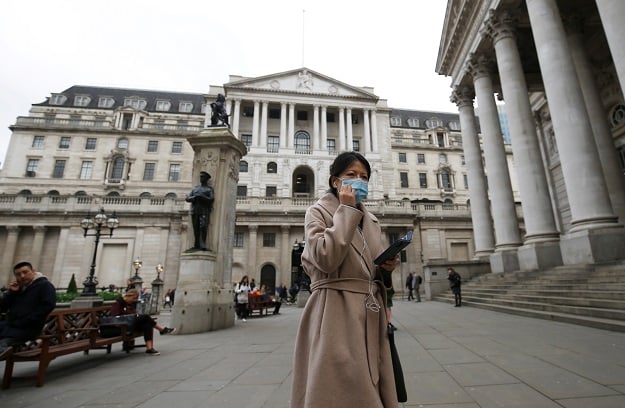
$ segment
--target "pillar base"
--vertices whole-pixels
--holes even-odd
[[[518,249],[518,257],[520,270],[524,271],[541,270],[563,265],[562,255],[559,241],[551,241],[549,242],[544,242],[524,245]]]
[[[593,229],[570,233],[562,237],[560,241],[563,262],[565,265],[584,264],[589,264],[625,260],[625,229],[621,227],[615,228]]]
[[[180,271],[176,293],[175,304],[172,310],[171,326],[176,328],[180,334],[198,333],[227,328],[234,326],[234,316],[233,297],[231,288],[222,288],[214,281],[215,271],[217,267],[216,254],[202,251],[202,252],[183,253],[180,258]]]
[[[513,250],[498,251],[490,255],[490,264],[492,273],[498,273],[518,271],[519,269],[519,261],[517,252],[517,248]]]

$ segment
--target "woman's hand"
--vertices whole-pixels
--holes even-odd
[[[355,193],[351,186],[347,184],[343,184],[340,180],[336,182],[339,183],[337,188],[338,196],[340,204],[349,205],[355,207],[356,203]]]
[[[392,259],[388,260],[380,266],[383,269],[388,272],[392,272],[397,266],[399,263],[399,254]]]

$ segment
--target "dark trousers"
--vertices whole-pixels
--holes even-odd
[[[142,332],[143,332],[144,340],[149,341],[153,339],[153,330],[157,323],[148,315],[138,315],[136,323],[136,330]]]
[[[246,319],[248,316],[248,303],[239,303],[237,304],[238,314],[240,319]]]
[[[281,302],[279,301],[278,300],[275,304],[275,305],[274,309],[273,314],[279,314],[279,311],[281,306]]]
[[[408,288],[408,298],[407,300],[409,301],[414,299],[413,292],[412,294],[413,290],[412,288]]]
[[[415,288],[415,291],[417,302],[421,302],[420,293],[420,285]]]
[[[458,286],[458,288],[452,288],[452,292],[454,293],[455,300],[455,304],[456,306],[460,306],[461,304],[461,290]]]

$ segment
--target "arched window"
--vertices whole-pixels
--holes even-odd
[[[295,135],[295,153],[306,154],[311,154],[310,147],[310,136],[307,132],[303,131],[298,131]]]
[[[32,192],[30,190],[26,189],[22,190],[17,194],[23,196],[28,196],[32,195]]]
[[[78,196],[87,196],[87,193],[85,191],[81,190],[78,191],[73,195]]]
[[[267,173],[277,173],[277,163],[273,162],[269,162],[267,165]]]
[[[172,192],[168,193],[164,196],[167,198],[173,199],[177,198],[177,194]]]
[[[152,194],[148,192],[142,192],[139,197],[146,198],[152,197]]]
[[[46,194],[49,196],[58,196],[61,194],[56,190],[51,190]]]
[[[239,172],[244,173],[248,172],[248,162],[241,159],[240,164]]]
[[[121,195],[118,192],[114,191],[107,193],[108,198],[109,197],[118,197]]]
[[[123,157],[117,157],[113,160],[113,164],[111,174],[111,179],[117,180],[121,180],[123,176],[123,172],[125,163],[125,161]]]

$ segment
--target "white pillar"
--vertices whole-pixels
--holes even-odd
[[[252,277],[256,277],[256,273],[257,269],[256,267],[257,249],[257,235],[258,225],[251,224],[253,225],[248,225],[249,239],[248,249],[247,272],[250,281]]]
[[[625,93],[625,26],[622,19],[625,17],[625,2],[622,0],[596,0],[596,3],[615,67],[622,91]]]
[[[488,176],[488,184],[491,197],[492,209],[495,228],[496,248],[500,250],[518,247],[521,243],[519,228],[504,143],[499,121],[498,113],[494,98],[494,92],[487,59],[476,57],[471,60],[470,70],[474,80],[475,91],[479,108],[480,125],[482,132],[485,165]]]
[[[363,113],[363,120],[364,120],[363,124],[364,130],[363,134],[364,146],[364,152],[367,153],[371,152],[371,141],[370,130],[369,113],[370,111],[364,108]]]
[[[288,147],[290,148],[294,148],[295,146],[294,142],[295,124],[295,104],[289,104],[289,109],[288,130]]]
[[[291,265],[291,253],[292,247],[290,243],[290,226],[287,224],[282,224],[281,227],[281,237],[282,235],[280,251],[282,255],[281,259],[280,270],[276,277],[276,287],[284,282],[287,286],[290,281]]]
[[[35,234],[31,248],[31,257],[30,261],[37,269],[41,264],[41,255],[43,251],[44,240],[46,231],[46,226],[36,225],[33,228]]]
[[[377,122],[377,111],[372,109],[371,114],[371,129],[372,147],[372,151],[378,153],[378,143]]]
[[[234,136],[238,139],[240,139],[239,131],[240,119],[240,112],[241,100],[239,99],[235,99],[234,104],[234,111],[232,119],[232,132]]]
[[[287,122],[286,103],[281,101],[280,127],[280,144],[281,148],[286,148],[287,146],[287,135],[286,130]]]
[[[469,191],[475,248],[475,256],[479,258],[490,255],[494,249],[493,223],[490,210],[486,179],[482,163],[482,157],[475,118],[473,103],[473,92],[467,88],[453,90],[451,101],[458,105],[462,138],[469,183]]]
[[[8,285],[10,281],[14,280],[13,273],[14,259],[18,241],[20,229],[18,226],[6,226],[7,236],[2,254],[2,270],[0,273],[5,276],[2,280],[2,286]],[[45,270],[45,268],[40,265],[32,265],[37,269]]]
[[[320,150],[327,151],[327,107],[325,106],[321,106],[321,133]]]
[[[261,147],[265,147],[267,143],[267,131],[268,109],[268,104],[267,100],[262,102],[262,107],[260,132],[260,141],[259,146]]]
[[[346,108],[346,131],[347,139],[346,144],[348,152],[349,151],[353,151],[353,138],[352,117],[352,112],[351,108]]]
[[[312,150],[319,149],[323,148],[322,147],[320,143],[319,120],[319,105],[313,105],[313,140],[312,147],[311,145]]]
[[[339,151],[342,152],[346,150],[345,135],[345,116],[344,109],[343,107],[339,107]]]
[[[254,101],[253,125],[252,128],[252,147],[256,147],[259,146],[259,115],[260,117],[259,101]]]

